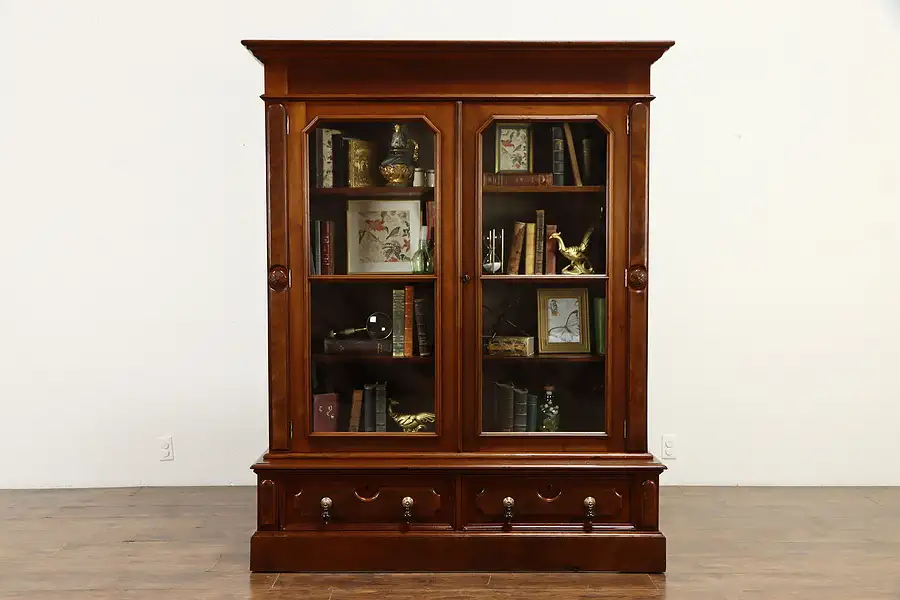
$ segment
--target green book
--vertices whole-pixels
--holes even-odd
[[[607,302],[606,298],[594,298],[592,301],[593,308],[592,325],[594,336],[594,352],[599,355],[606,354],[606,335],[607,313]]]

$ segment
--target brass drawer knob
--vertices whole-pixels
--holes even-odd
[[[515,500],[511,497],[505,497],[502,502],[504,509],[504,519],[506,523],[510,523],[513,517],[514,513]]]
[[[333,502],[331,498],[326,496],[321,499],[320,504],[322,510],[321,515],[324,522],[326,524],[328,523],[331,517],[330,510],[333,505]]]
[[[585,518],[589,521],[595,517],[595,513],[596,501],[594,497],[589,496],[584,499],[584,504]]]
[[[402,499],[401,504],[404,510],[403,516],[405,521],[408,523],[411,520],[412,516],[411,510],[414,505],[414,498],[407,496]]]

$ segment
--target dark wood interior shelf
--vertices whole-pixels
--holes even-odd
[[[313,354],[313,360],[317,362],[324,363],[355,362],[389,362],[393,364],[411,363],[420,364],[430,364],[434,362],[434,356],[428,356],[394,357],[390,355],[372,355],[350,354]]]
[[[334,283],[387,282],[409,283],[426,282],[435,281],[438,277],[433,274],[426,275],[380,273],[378,274],[322,275],[309,275],[308,279],[313,282]]]
[[[482,186],[483,193],[543,193],[547,194],[562,193],[601,193],[605,191],[605,186],[508,186],[491,186]]]
[[[598,362],[605,360],[605,355],[589,354],[559,353],[560,354],[550,353],[541,354],[537,353],[531,356],[517,356],[495,355],[483,354],[484,360],[499,361],[522,361],[527,362],[550,361],[579,362],[577,363]]]
[[[375,186],[369,187],[350,188],[348,187],[330,188],[310,188],[310,193],[312,197],[332,197],[355,198],[419,198],[433,195],[434,188],[430,187],[404,187]]]
[[[555,274],[545,275],[490,275],[482,274],[479,279],[494,281],[502,281],[510,283],[520,281],[567,282],[575,282],[579,280],[604,280],[608,279],[608,275],[604,274],[578,275]]]

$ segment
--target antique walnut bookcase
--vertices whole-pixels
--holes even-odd
[[[666,565],[665,539],[658,525],[659,477],[664,468],[647,450],[648,139],[651,66],[673,42],[576,43],[244,41],[264,67],[268,226],[269,446],[253,468],[258,477],[258,525],[250,546],[253,571],[379,570],[597,570],[661,573]],[[423,238],[434,266],[414,274],[410,260]],[[399,185],[389,185],[381,165],[408,169]],[[594,270],[571,275],[570,258],[587,259]],[[379,320],[381,333],[364,329]]]

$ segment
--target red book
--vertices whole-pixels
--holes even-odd
[[[314,422],[313,432],[333,432],[337,431],[338,406],[338,394],[334,393],[329,393],[325,394],[318,394],[313,396]]]
[[[414,348],[413,327],[414,303],[414,286],[408,285],[404,287],[404,344],[403,357],[412,357]]]
[[[324,221],[322,224],[321,250],[322,262],[322,275],[334,275],[334,221]]]
[[[546,224],[545,241],[545,257],[544,266],[546,274],[556,274],[556,260],[558,244],[556,239],[551,239],[550,235],[557,232],[557,225]]]

